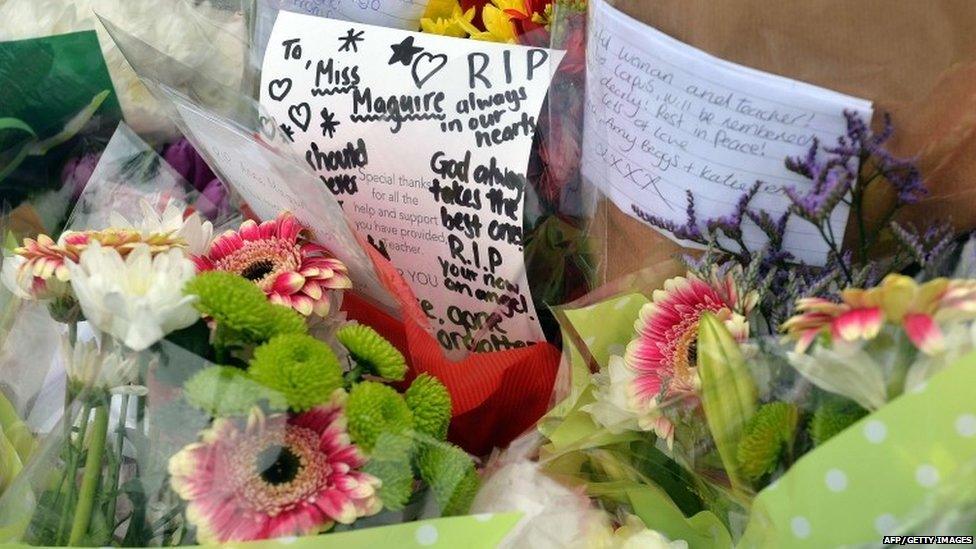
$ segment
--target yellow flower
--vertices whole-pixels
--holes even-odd
[[[470,35],[472,39],[486,41],[508,43],[517,43],[517,29],[506,10],[514,10],[520,12],[524,9],[523,0],[492,0],[492,4],[485,5],[482,10],[482,20],[486,31],[481,31],[469,22],[463,26]]]
[[[435,34],[463,38],[468,36],[469,32],[467,29],[472,27],[471,23],[475,16],[475,8],[471,8],[464,12],[458,2],[454,0],[452,7],[449,2],[438,5],[450,8],[449,12],[445,14],[443,9],[428,10],[428,16],[421,19],[421,26],[424,33]]]

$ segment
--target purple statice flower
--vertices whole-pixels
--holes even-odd
[[[924,232],[920,232],[912,225],[904,226],[892,220],[889,226],[896,241],[902,250],[908,253],[912,260],[922,267],[927,268],[937,263],[945,257],[954,247],[954,238],[955,234],[951,224],[944,222],[930,225]]]
[[[70,189],[72,200],[78,200],[85,188],[101,157],[101,152],[97,151],[75,156],[68,160],[63,167],[61,174],[62,186]]]
[[[669,232],[679,239],[686,240],[706,245],[707,241],[706,237],[701,231],[695,210],[694,196],[692,192],[688,189],[687,194],[686,222],[680,225],[669,220],[649,214],[635,205],[631,206],[635,215],[649,224],[662,230]]]
[[[855,111],[845,110],[844,115],[847,122],[847,134],[838,139],[838,146],[825,148],[827,153],[849,158],[857,157],[862,163],[870,159],[876,167],[878,174],[888,181],[897,195],[900,204],[904,205],[916,203],[927,195],[920,171],[915,163],[914,159],[896,157],[886,149],[885,144],[894,136],[894,127],[890,114],[885,113],[883,117],[883,130],[876,134],[872,133],[863,119]]]
[[[762,183],[758,180],[749,190],[741,194],[733,211],[726,215],[709,219],[705,221],[705,225],[710,233],[716,233],[719,229],[729,238],[737,241],[742,238],[742,223],[744,218],[747,214],[749,205],[761,187]]]
[[[822,147],[815,139],[806,156],[786,159],[786,168],[813,181],[812,189],[804,193],[791,188],[786,191],[794,206],[794,211],[802,217],[816,224],[826,219],[840,200],[857,185],[865,186],[873,182],[874,176],[861,180],[859,171],[861,167],[869,162],[876,167],[877,174],[889,182],[896,194],[900,205],[912,204],[924,197],[927,192],[922,181],[921,173],[913,161],[896,157],[886,150],[884,145],[895,134],[889,114],[884,116],[884,127],[880,133],[873,134],[865,121],[854,111],[846,110],[844,114],[847,124],[847,130],[834,147]],[[827,154],[821,158],[821,150]]]
[[[852,179],[850,172],[836,166],[816,172],[817,178],[812,188],[804,193],[793,187],[786,187],[784,191],[792,203],[792,211],[801,217],[815,224],[820,224],[829,217],[837,205],[851,190]]]

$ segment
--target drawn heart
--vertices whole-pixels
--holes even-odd
[[[412,76],[418,88],[422,88],[423,85],[447,64],[448,59],[445,54],[439,54],[435,55],[428,52],[423,52],[416,56],[412,69]]]
[[[291,106],[288,111],[289,118],[299,127],[304,131],[307,131],[311,118],[311,110],[309,104],[304,102],[297,105]]]
[[[277,132],[277,126],[275,120],[269,116],[261,115],[259,117],[260,131],[270,142],[275,139]]]
[[[278,101],[282,101],[289,93],[292,87],[292,80],[289,78],[283,78],[269,81],[268,93],[272,100]]]

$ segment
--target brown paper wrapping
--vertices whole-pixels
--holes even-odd
[[[891,112],[897,131],[888,148],[898,155],[917,157],[931,194],[926,200],[906,210],[902,220],[922,224],[935,220],[950,220],[959,230],[976,228],[976,0],[815,0],[776,2],[763,0],[610,0],[617,8],[677,39],[726,60],[875,101],[875,113]],[[642,268],[676,251],[676,247],[657,233],[608,204],[605,222],[607,240],[603,274],[608,281]],[[884,196],[871,205],[880,213]]]

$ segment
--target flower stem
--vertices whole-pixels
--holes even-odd
[[[79,431],[77,441],[77,448],[74,447],[70,434],[73,429],[73,421],[68,422],[69,435],[65,442],[66,446],[70,451],[64,472],[62,483],[66,492],[57,534],[57,544],[62,544],[70,515],[68,510],[74,506],[74,502],[77,476],[78,459],[83,453],[92,407],[86,403],[83,407],[83,411],[80,417]]]
[[[130,394],[123,394],[121,401],[118,423],[116,428],[115,455],[115,461],[114,468],[106,482],[106,488],[110,496],[108,506],[106,513],[106,524],[114,524],[116,507],[118,498],[117,489],[122,467],[123,451],[125,429],[128,413]],[[114,530],[110,535],[114,534]]]
[[[95,496],[102,467],[102,461],[107,435],[109,414],[107,405],[102,401],[95,409],[92,436],[88,450],[78,501],[69,538],[68,544],[74,546],[79,545],[88,530]]]

